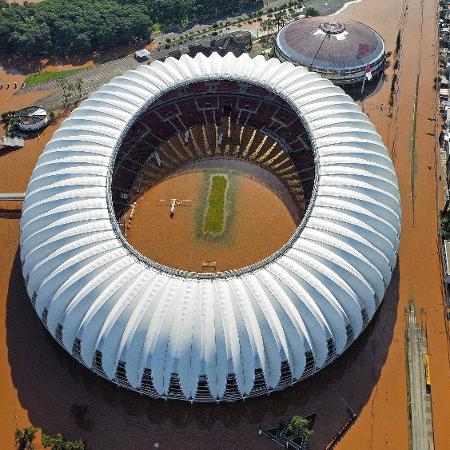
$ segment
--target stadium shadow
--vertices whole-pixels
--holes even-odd
[[[315,376],[289,389],[267,396],[227,405],[189,404],[175,401],[153,400],[115,386],[91,373],[60,348],[44,328],[35,314],[28,300],[21,272],[19,253],[17,252],[9,282],[6,323],[8,355],[13,381],[22,407],[26,409],[31,423],[47,433],[62,432],[68,439],[83,438],[88,442],[90,450],[136,450],[151,448],[157,442],[164,448],[183,448],[189,441],[189,448],[202,449],[232,448],[237,449],[271,449],[275,444],[258,434],[258,430],[272,427],[296,414],[307,415],[317,412],[311,449],[323,449],[348,420],[346,401],[357,414],[368,401],[386,360],[397,316],[399,272],[395,270],[384,301],[371,324],[345,354]],[[82,419],[74,417],[70,410],[75,405],[87,406],[89,412]]]
[[[0,206],[0,219],[9,219],[16,220],[21,218],[21,214],[22,212],[21,208],[11,208],[13,209],[5,208],[1,208]]]

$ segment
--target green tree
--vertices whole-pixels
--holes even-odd
[[[269,30],[269,25],[267,20],[265,20],[261,22],[260,27],[263,32],[265,32]]]
[[[441,214],[441,220],[440,224],[441,232],[441,236],[443,240],[450,240],[450,216],[449,212],[448,212]]]
[[[277,12],[274,17],[274,21],[277,27],[277,31],[278,31],[284,26],[286,21],[287,15],[286,11],[279,11],[281,12]]]
[[[62,91],[63,109],[67,108],[71,102],[73,91],[74,86],[72,82],[69,82],[65,80],[64,79],[61,83]]]
[[[80,33],[74,38],[73,45],[80,53],[87,53],[91,51],[92,49],[92,43],[88,33]]]
[[[301,416],[293,416],[289,424],[288,423],[287,431],[293,434],[298,437],[302,437],[306,439],[310,438],[314,432],[309,429],[309,420]]]
[[[319,11],[314,8],[310,7],[307,7],[304,12],[305,16],[308,17],[313,17],[318,16],[320,15]]]
[[[134,0],[127,2],[120,0],[70,0],[48,0],[35,4],[28,4],[20,5],[16,3],[4,7],[0,2],[0,51],[11,54],[39,56],[51,53],[57,55],[73,55],[94,50],[101,50],[119,45],[148,41],[150,35],[152,22],[147,9]]]
[[[213,16],[217,19],[239,13],[244,6],[249,9],[262,6],[262,0],[146,0],[47,0],[33,4],[25,2],[22,6],[15,2],[10,4],[0,0],[0,53],[13,54],[17,56],[74,55],[113,48],[119,45],[139,44],[149,41],[153,23],[156,30],[167,28],[180,28],[209,19]]]
[[[271,33],[273,32],[276,25],[276,21],[270,18],[267,19],[261,23],[261,29],[264,31],[268,31],[266,32]]]
[[[83,85],[83,80],[80,78],[76,78],[76,79],[74,82],[74,83],[77,93],[78,100],[82,100],[81,99],[83,93],[82,89]]]
[[[86,450],[86,444],[81,440],[71,441],[67,441],[62,434],[59,433],[54,436],[47,435],[43,433],[42,436],[41,441],[44,448],[49,448],[52,450]]]
[[[22,429],[16,429],[15,434],[15,442],[20,450],[30,450],[34,448],[33,442],[36,435],[37,429],[33,427],[27,427]]]

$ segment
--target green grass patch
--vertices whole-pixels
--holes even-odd
[[[207,201],[207,209],[203,223],[203,232],[206,233],[218,234],[223,232],[225,223],[225,211],[226,193],[228,182],[227,177],[223,175],[213,175],[210,179],[210,184]]]
[[[25,80],[25,86],[29,87],[35,85],[59,79],[79,72],[85,69],[83,68],[76,68],[78,69],[73,69],[56,72],[48,72],[44,71],[33,74],[27,76]]]

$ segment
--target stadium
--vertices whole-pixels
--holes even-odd
[[[366,79],[366,70],[370,69],[372,77],[376,79],[384,71],[385,49],[383,38],[374,30],[365,24],[348,19],[330,20],[330,17],[309,17],[290,23],[280,30],[276,39],[275,54],[282,61],[289,61],[297,65],[306,67],[326,77],[338,85],[345,86],[360,84]]]
[[[391,160],[375,128],[347,94],[319,75],[287,62],[244,55],[237,58],[230,53],[222,57],[217,54],[156,61],[115,78],[84,101],[57,130],[36,165],[27,190],[21,222],[20,253],[24,278],[31,302],[43,324],[64,349],[93,372],[121,386],[155,398],[177,399],[193,402],[228,402],[281,390],[316,373],[342,354],[365,329],[382,301],[396,263],[400,234],[401,210],[397,179]],[[281,199],[293,225],[284,242],[245,263],[234,262],[224,269],[203,271],[204,261],[194,266],[175,264],[178,257],[191,254],[188,239],[171,246],[177,235],[195,227],[184,211],[198,209],[204,228],[209,209],[201,204],[200,196],[191,199],[199,205],[175,213],[175,218],[161,212],[163,224],[150,247],[164,240],[170,261],[158,261],[159,255],[138,250],[127,234],[128,225],[146,195],[192,171],[213,173],[206,178],[221,183],[239,173],[272,190],[274,204]],[[259,221],[246,220],[249,236],[259,227],[266,235],[261,241],[270,241],[284,230],[268,226],[270,216]],[[201,243],[211,251],[234,217],[223,212],[228,202],[222,201],[223,224]],[[233,253],[244,256],[242,239],[233,239]],[[148,221],[157,219],[154,207]],[[204,198],[211,199],[211,183]],[[188,187],[184,178],[177,187]],[[175,222],[183,225],[173,232]]]

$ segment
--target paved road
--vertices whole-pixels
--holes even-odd
[[[408,318],[406,339],[407,337],[408,368],[409,382],[410,420],[412,447],[413,450],[434,450],[434,444],[432,426],[431,399],[426,390],[426,385],[424,361],[424,357],[426,353],[426,337],[423,328],[416,323],[416,318],[413,304],[411,304]]]
[[[23,201],[25,197],[25,193],[0,193],[0,201]]]

